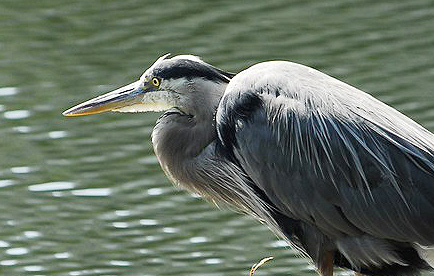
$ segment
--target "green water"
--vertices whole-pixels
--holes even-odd
[[[255,275],[316,275],[312,266],[275,237],[266,227],[247,217],[227,210],[221,210],[171,185],[162,172],[153,153],[149,137],[158,114],[105,114],[76,118],[62,118],[61,112],[72,105],[135,80],[156,58],[167,52],[196,54],[216,66],[236,72],[260,61],[275,59],[286,59],[309,65],[363,89],[415,119],[429,129],[434,131],[434,1],[424,0],[387,2],[383,1],[214,1],[142,1],[0,0],[0,275],[169,275],[246,276],[251,265],[264,257],[275,256],[274,260],[263,266]]]

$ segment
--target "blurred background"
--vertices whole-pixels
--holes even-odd
[[[87,117],[67,118],[61,116],[62,111],[82,101],[136,80],[155,59],[168,52],[173,54],[192,53],[223,69],[236,72],[260,61],[276,59],[290,60],[311,66],[364,90],[408,115],[432,131],[434,127],[434,2],[430,0],[396,1],[297,1],[275,0],[226,1],[210,0],[206,1],[68,0],[0,0],[0,275],[166,275],[247,276],[250,266],[265,256],[274,256],[274,260],[261,267],[254,275],[317,275],[312,265],[289,249],[264,226],[250,218],[227,210],[221,210],[171,185],[162,172],[153,154],[150,133],[159,114],[122,114],[106,113]],[[349,275],[348,271],[338,271],[339,275]]]

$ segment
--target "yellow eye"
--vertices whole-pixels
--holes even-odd
[[[159,79],[154,77],[152,80],[152,83],[153,85],[158,87],[160,84],[160,83]]]

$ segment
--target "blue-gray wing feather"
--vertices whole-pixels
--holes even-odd
[[[312,72],[305,67],[279,64],[282,68],[269,77],[263,68],[263,77],[249,83],[252,74],[258,75],[258,70],[242,74],[228,87],[217,112],[217,127],[220,141],[255,184],[282,213],[288,216],[314,225],[329,237],[367,233],[376,237],[406,242],[416,242],[427,245],[434,244],[434,174],[433,135],[408,118],[364,93],[316,71],[312,75],[324,80],[303,87]],[[273,78],[293,78],[301,76],[305,81],[292,86]],[[340,100],[347,93],[361,93],[357,99]],[[326,89],[341,89],[342,96],[334,94]],[[287,72],[282,73],[286,67],[290,67]],[[356,102],[361,99],[368,102]]]

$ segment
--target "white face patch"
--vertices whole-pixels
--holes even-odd
[[[176,101],[177,99],[176,94],[170,92],[162,91],[156,91],[154,92],[149,92],[145,93],[141,103],[137,103],[132,105],[113,109],[113,111],[120,112],[144,112],[153,111],[155,112],[164,111],[176,106]]]
[[[131,113],[140,112],[146,112],[153,111],[155,112],[164,111],[171,108],[173,106],[170,106],[163,102],[157,102],[159,103],[145,104],[137,104],[120,108],[112,110],[118,112],[127,112]]]

